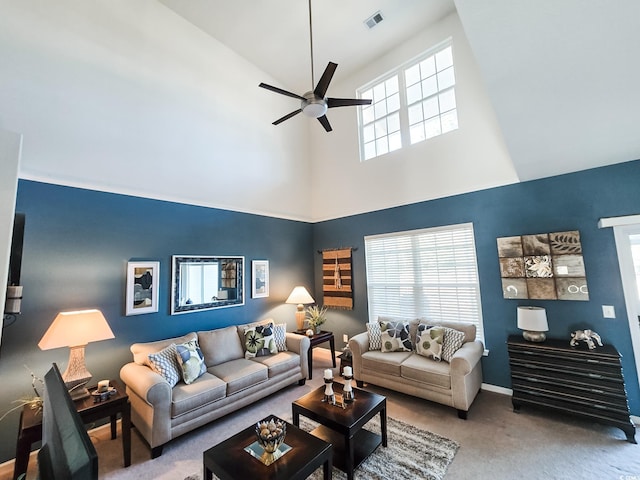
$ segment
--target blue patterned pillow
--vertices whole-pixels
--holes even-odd
[[[245,345],[246,349],[245,356],[248,359],[259,356],[264,356],[278,353],[273,331],[274,329],[274,325],[272,322],[262,325],[253,326],[245,329]]]
[[[169,384],[172,388],[177,384],[181,376],[181,371],[176,357],[177,355],[176,345],[172,343],[164,349],[158,352],[154,353],[148,355],[149,362],[153,370],[162,376]]]
[[[177,357],[178,362],[181,367],[182,377],[184,383],[191,384],[204,373],[206,372],[206,366],[204,362],[204,357],[196,339],[179,345],[176,345]]]

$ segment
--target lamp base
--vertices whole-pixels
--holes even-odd
[[[523,332],[523,336],[527,341],[541,343],[539,342],[544,342],[546,339],[546,334],[543,332],[532,331],[524,330]]]
[[[304,327],[306,314],[304,310],[304,308],[302,304],[298,304],[297,310],[295,314],[297,330],[300,331],[304,331]]]
[[[91,373],[86,369],[85,360],[85,345],[70,347],[69,361],[66,369],[62,376],[65,385],[68,390],[71,397],[74,401],[89,397],[90,395],[85,386],[92,378]]]

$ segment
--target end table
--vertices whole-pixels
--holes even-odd
[[[308,361],[309,379],[312,380],[313,356],[313,348],[318,345],[326,342],[330,342],[330,348],[332,357],[333,367],[334,369],[336,366],[335,343],[334,334],[329,331],[322,331],[317,333],[310,337],[310,346],[308,356]]]

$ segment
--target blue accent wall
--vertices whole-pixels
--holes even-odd
[[[66,369],[68,349],[41,351],[36,345],[59,311],[97,307],[103,312],[115,335],[115,339],[89,344],[86,349],[86,363],[95,383],[98,379],[119,378],[120,367],[131,360],[130,344],[175,336],[188,332],[250,322],[270,316],[287,323],[289,331],[295,329],[294,306],[283,304],[293,287],[300,284],[313,288],[312,226],[308,223],[87,190],[21,180],[18,186],[16,211],[26,213],[21,281],[24,287],[22,313],[14,324],[4,328],[0,353],[0,376],[3,386],[0,392],[0,415],[14,406],[13,401],[32,392],[29,372],[25,365],[42,378],[53,361]],[[245,305],[170,316],[171,258],[173,254],[188,255],[239,255],[245,257]],[[160,261],[159,311],[151,314],[124,316],[127,261]],[[270,297],[251,299],[251,259],[270,261]],[[0,462],[14,457],[19,413],[15,412],[0,422]]]
[[[317,223],[313,226],[314,250],[351,246],[356,248],[353,254],[354,307],[352,311],[332,311],[326,328],[349,336],[365,331],[365,324],[368,320],[364,236],[445,225],[472,222],[475,234],[486,345],[490,352],[483,360],[484,382],[491,384],[511,388],[506,341],[509,334],[522,335],[516,326],[516,306],[521,305],[536,305],[546,308],[550,331],[547,336],[569,339],[571,332],[577,329],[590,328],[598,332],[606,343],[612,344],[623,354],[623,366],[630,405],[634,415],[640,415],[640,395],[612,228],[598,229],[599,218],[640,214],[640,160],[586,171],[512,185]],[[589,292],[589,301],[560,301],[508,300],[503,298],[496,242],[497,237],[564,231],[576,230],[580,232]],[[315,299],[322,298],[322,259],[316,253],[315,266]],[[613,320],[602,318],[602,304],[615,306],[617,318]]]

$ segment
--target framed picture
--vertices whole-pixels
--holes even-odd
[[[252,298],[269,297],[269,262],[266,260],[254,260],[252,263]]]
[[[127,269],[126,302],[126,316],[141,314],[158,312],[158,289],[160,262],[128,262]]]

